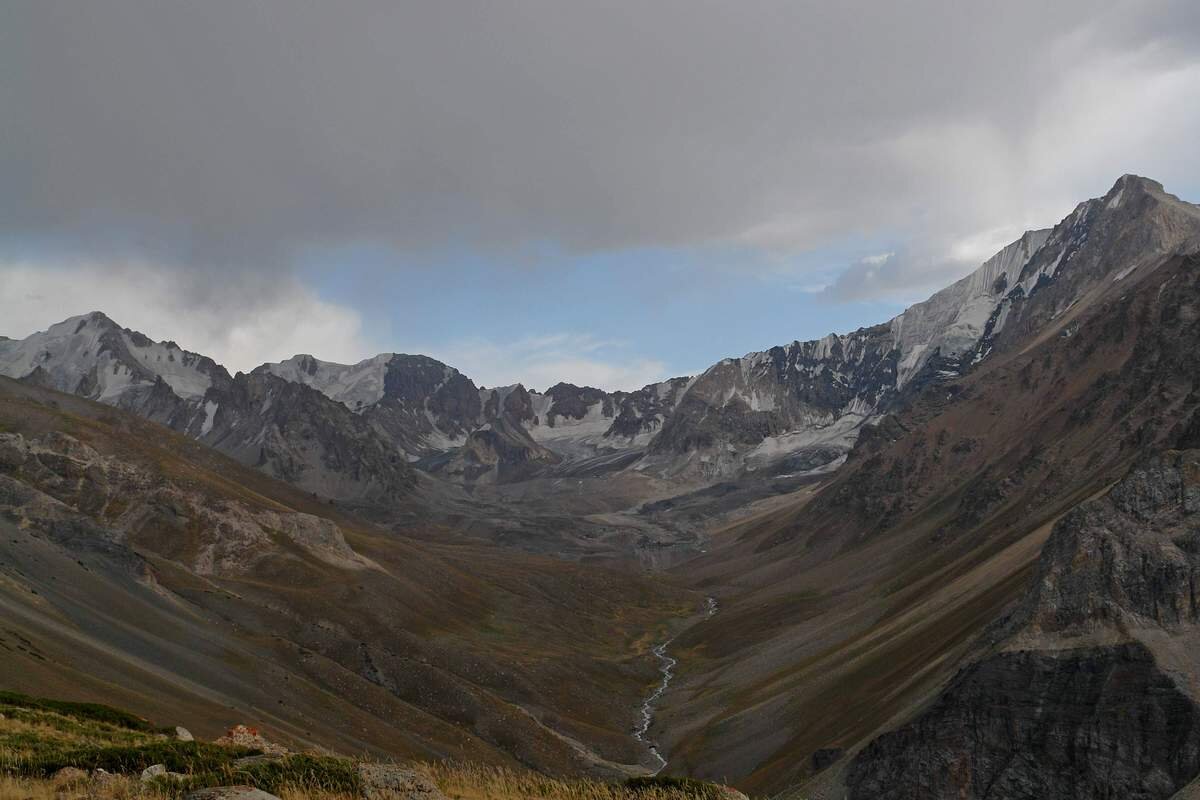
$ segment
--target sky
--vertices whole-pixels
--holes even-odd
[[[561,380],[623,390],[699,370],[724,357],[881,322],[968,272],[1027,228],[1048,227],[1128,171],[1154,178],[1185,200],[1200,200],[1200,4],[1190,0],[807,2],[489,0],[485,2],[226,0],[15,0],[0,7],[0,334],[21,337],[75,314],[101,309],[119,323],[213,357],[235,371],[302,352],[345,363],[390,351],[431,354],[488,386],[517,382],[541,389]]]

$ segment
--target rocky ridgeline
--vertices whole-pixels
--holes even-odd
[[[1033,336],[1105,283],[1122,280],[1157,259],[1200,245],[1200,212],[1144,178],[1124,175],[1104,197],[1086,201],[1052,230],[1029,231],[967,276],[884,324],[724,360],[694,378],[674,378],[631,392],[612,392],[560,383],[541,393],[519,385],[486,389],[449,366],[425,356],[386,353],[348,366],[301,355],[233,376],[210,359],[121,327],[98,312],[70,319],[23,340],[0,340],[0,373],[126,408],[186,433],[270,474],[332,498],[388,503],[406,495],[415,482],[410,461],[453,482],[517,481],[604,456],[603,470],[631,468],[660,476],[715,480],[793,460],[804,463],[846,453],[863,425],[929,385],[958,377],[992,354]],[[628,451],[630,459],[610,458]]]

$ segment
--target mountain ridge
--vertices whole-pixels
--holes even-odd
[[[443,455],[467,446],[470,436],[506,416],[507,445],[468,469],[452,470],[455,481],[506,480],[506,468],[537,463],[552,473],[553,466],[620,452],[641,453],[621,469],[707,483],[786,462],[809,463],[818,455],[849,451],[861,427],[901,401],[907,389],[964,372],[1005,341],[1004,325],[1042,305],[1061,265],[1071,266],[1064,274],[1087,273],[1069,263],[1095,226],[1102,237],[1109,217],[1159,208],[1164,216],[1195,216],[1194,208],[1165,193],[1160,183],[1126,174],[1103,197],[1083,202],[1056,228],[1028,231],[966,276],[881,324],[721,360],[697,376],[659,381],[632,392],[613,392],[559,383],[540,393],[519,385],[482,389],[455,368],[426,356],[384,352],[351,365],[327,362],[306,353],[257,366],[249,376],[269,375],[310,388],[368,420],[380,446],[410,462],[445,463]],[[118,404],[201,438],[210,435],[221,400],[236,381],[256,380],[232,376],[209,358],[119,327],[100,312],[69,319],[24,340],[0,342],[0,373]],[[1166,252],[1192,239],[1174,240],[1179,220],[1166,220],[1144,239],[1123,246]],[[1095,287],[1098,276],[1081,276],[1050,292],[1065,295],[1058,306],[1070,306]],[[1015,327],[1044,325],[1057,308]]]
[[[1055,227],[1027,232],[968,275],[885,323],[720,361],[701,374],[623,394],[559,383],[540,393],[516,384],[488,389],[434,358],[389,354],[342,366],[303,356],[221,381],[177,354],[97,319],[48,339],[0,343],[0,364],[19,364],[23,383],[0,378],[0,444],[0,527],[16,532],[4,546],[21,569],[0,599],[31,614],[21,579],[75,614],[97,614],[21,547],[61,569],[97,550],[118,565],[152,553],[170,589],[248,624],[269,620],[364,681],[354,685],[423,709],[429,705],[453,717],[430,734],[443,752],[464,723],[472,750],[580,769],[610,769],[649,757],[624,730],[636,717],[639,677],[652,690],[652,643],[671,640],[672,676],[644,733],[667,759],[667,773],[726,779],[757,793],[812,798],[942,797],[1026,796],[1045,785],[1058,800],[1084,800],[1111,775],[1130,797],[1164,800],[1200,773],[1198,740],[1169,734],[1200,719],[1200,667],[1195,664],[1197,471],[1200,424],[1200,211],[1147,180],[1124,175],[1106,195],[1081,203]],[[156,433],[188,458],[155,462],[171,468],[165,489],[115,456],[155,444]],[[579,670],[620,689],[622,701],[592,696],[596,709],[553,687]],[[612,647],[630,655],[590,668],[560,607],[585,620],[589,659]],[[424,651],[433,620],[454,621],[436,647],[438,669],[426,670],[404,654]],[[477,580],[521,597],[499,618],[483,612]],[[226,585],[263,603],[246,612],[230,597],[199,592],[183,573]],[[190,481],[216,485],[232,504],[195,502]],[[251,503],[243,488],[341,528]],[[722,613],[694,623],[695,601],[713,597]],[[621,641],[621,615],[638,614],[638,641]],[[494,727],[515,702],[522,709],[509,738]],[[303,612],[317,605],[337,623],[314,629]],[[559,637],[536,645],[525,615]],[[672,618],[638,612],[630,591]],[[184,395],[153,369],[160,354]],[[41,384],[97,395],[104,405]],[[476,717],[453,718],[460,697]],[[438,581],[457,588],[436,603]],[[387,594],[381,605],[362,586]]]

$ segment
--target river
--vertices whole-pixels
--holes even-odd
[[[667,649],[676,637],[671,638],[653,647],[652,652],[659,661],[661,681],[643,703],[640,710],[641,722],[634,732],[634,738],[645,744],[659,766],[651,773],[657,775],[666,766],[667,761],[661,754],[657,744],[647,735],[653,722],[655,705],[667,689],[674,674],[673,669],[679,662],[667,653]],[[707,600],[707,619],[715,615],[719,609],[717,600],[710,596]]]

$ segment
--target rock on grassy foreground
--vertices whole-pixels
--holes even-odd
[[[182,728],[160,728],[131,714],[102,705],[54,701],[0,691],[0,800],[68,800],[85,797],[105,800],[336,800],[514,800],[537,797],[547,800],[746,800],[740,792],[714,784],[682,778],[632,779],[626,783],[555,779],[534,772],[471,764],[391,764],[359,761],[326,753],[294,753],[240,724],[214,742],[198,741]]]

